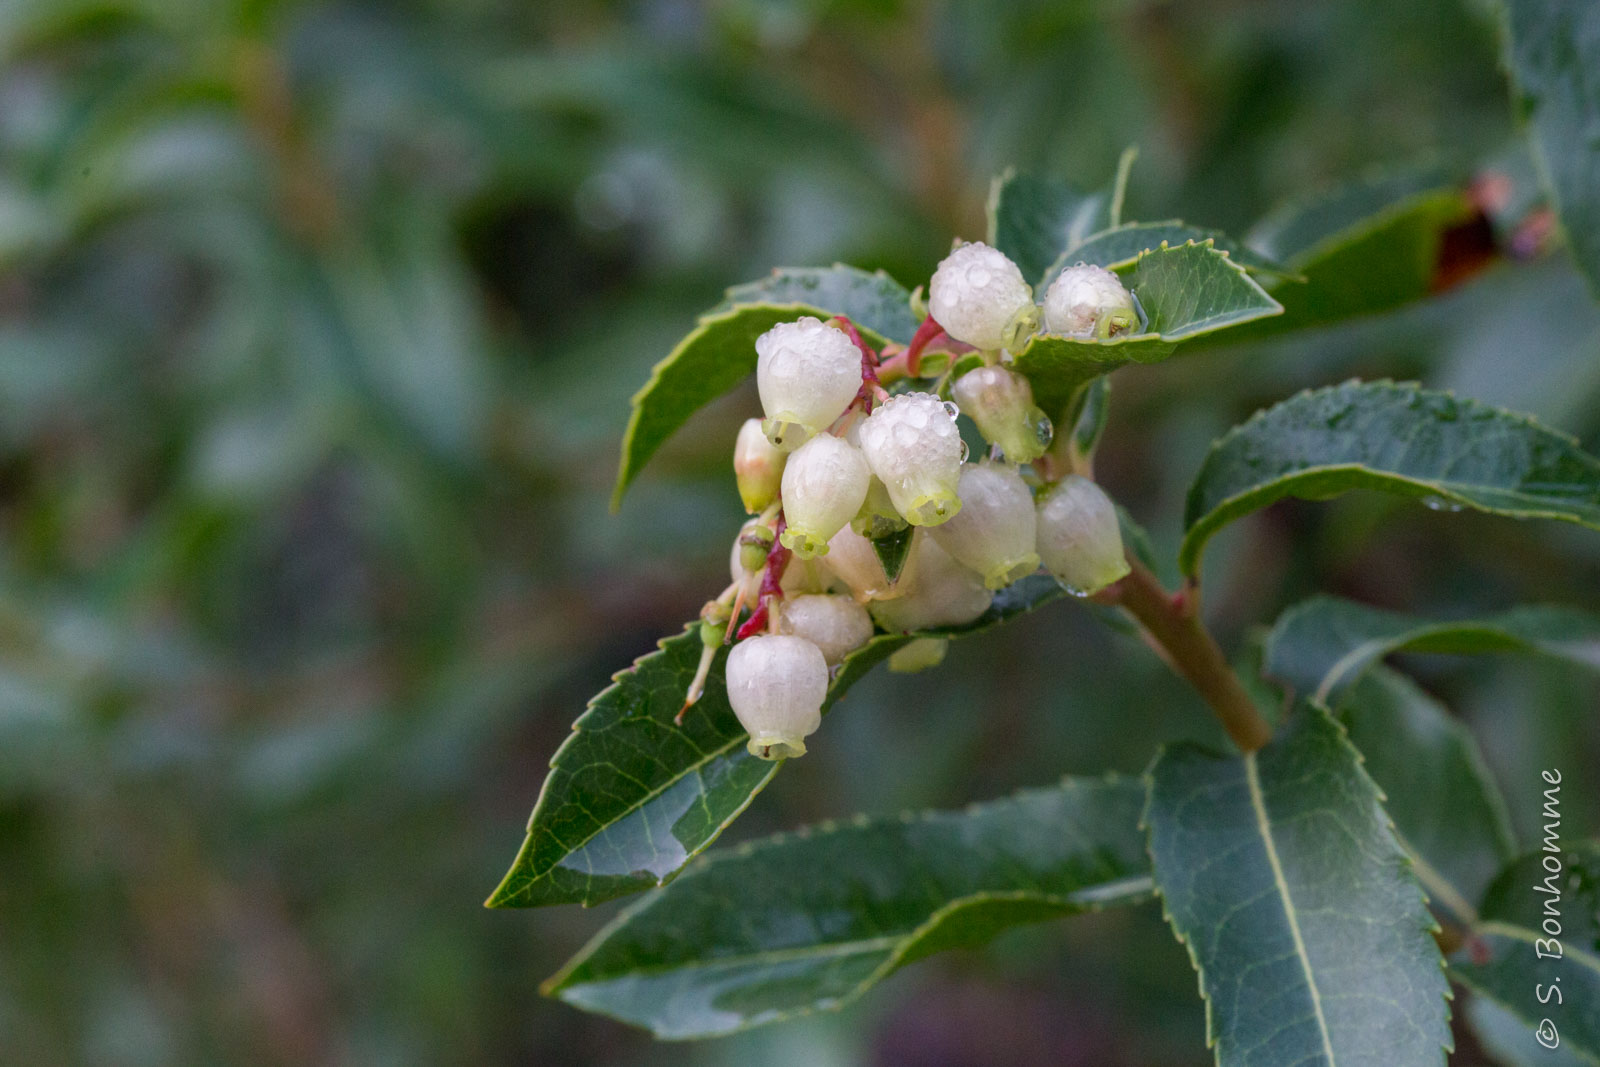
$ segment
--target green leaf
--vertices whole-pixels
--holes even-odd
[[[1586,275],[1596,297],[1600,299],[1600,132],[1600,83],[1594,75],[1600,68],[1600,10],[1592,3],[1574,3],[1569,0],[1507,0],[1507,61],[1528,120],[1530,139],[1575,260]]]
[[[1350,688],[1336,709],[1353,745],[1365,756],[1365,769],[1383,791],[1396,830],[1433,900],[1458,917],[1467,917],[1497,872],[1517,853],[1515,839],[1503,799],[1469,730],[1442,705],[1401,673],[1378,665]]]
[[[1102,376],[1093,380],[1084,390],[1082,406],[1074,425],[1072,447],[1075,454],[1082,457],[1092,457],[1108,423],[1110,408],[1110,378]]]
[[[660,1038],[713,1036],[843,1005],[906,963],[945,949],[980,945],[1010,926],[1150,899],[1149,865],[1138,823],[1145,790],[1137,779],[1066,780],[1056,788],[1033,790],[963,810],[825,824],[706,856],[664,890],[646,897],[603,931],[545,987],[571,1004],[649,1028]]]
[[[897,580],[907,558],[916,527],[907,526],[901,530],[883,537],[870,539],[872,546],[883,568],[886,579],[890,582]]]
[[[841,314],[851,318],[874,347],[889,341],[908,343],[918,324],[910,311],[910,293],[886,275],[837,264],[828,268],[792,268],[776,270],[769,278],[731,288],[722,302],[701,316],[695,328],[654,368],[648,382],[632,399],[632,412],[624,438],[613,507],[617,506],[630,483],[658,449],[695,411],[733,388],[756,368],[755,339],[774,325],[809,314],[824,319]]]
[[[1540,653],[1600,670],[1600,616],[1572,608],[1546,605],[1526,606],[1482,618],[1445,621],[1424,620],[1332,597],[1315,597],[1288,610],[1278,619],[1266,641],[1265,673],[1318,700],[1326,700],[1357,679],[1372,664],[1397,651],[1466,654],[1501,652]]]
[[[1260,255],[1304,277],[1305,284],[1283,284],[1272,289],[1285,308],[1283,316],[1249,331],[1249,338],[1389,310],[1429,295],[1439,258],[1444,231],[1465,219],[1471,210],[1461,190],[1435,167],[1378,174],[1300,202],[1287,204],[1258,223],[1246,237],[1246,243]]]
[[[1533,1027],[1494,1000],[1479,996],[1472,996],[1465,1001],[1465,1013],[1480,1044],[1499,1067],[1593,1067],[1595,1061],[1577,1054],[1562,1046],[1547,1050],[1533,1038]]]
[[[747,736],[728,704],[723,679],[726,650],[719,653],[701,699],[688,711],[681,726],[673,723],[698,664],[702,647],[696,622],[680,635],[663,640],[658,651],[642,657],[593,700],[555,756],[528,825],[527,839],[506,876],[487,903],[493,907],[522,907],[575,902],[591,904],[661,884],[715,839],[776,773],[777,764],[758,759],[746,751]],[[912,635],[880,635],[844,660],[829,690],[825,713],[872,667],[920,635],[960,636],[980,631],[1060,596],[1059,585],[1045,576],[1033,576],[998,593],[989,611],[971,624]]]
[[[1560,787],[1555,785],[1545,795],[1545,847],[1511,862],[1490,887],[1467,945],[1451,958],[1451,977],[1512,1013],[1525,1024],[1528,1047],[1534,1048],[1533,1029],[1548,1019],[1559,1038],[1559,1048],[1600,1064],[1600,842],[1587,841],[1563,848],[1560,838]],[[1559,941],[1559,958],[1539,958],[1539,939]],[[1550,991],[1559,978],[1560,1002]],[[1545,950],[1553,954],[1557,947],[1546,941]],[[1541,991],[1550,1003],[1540,1004]]]
[[[1145,815],[1156,882],[1173,929],[1188,948],[1207,1001],[1208,1035],[1220,1067],[1293,1064],[1347,1067],[1441,1064],[1451,1043],[1446,985],[1424,897],[1392,833],[1377,790],[1339,726],[1320,708],[1302,704],[1274,741],[1256,754],[1228,759],[1187,743],[1166,747],[1150,768],[1151,794]]]
[[[1013,259],[1028,282],[1037,286],[1056,259],[1070,246],[1115,223],[1110,214],[1115,190],[1106,189],[1085,193],[1066,182],[1023,174],[1009,168],[992,182],[988,204],[988,243]]]
[[[1141,255],[1124,280],[1140,301],[1147,323],[1143,333],[1120,336],[1107,341],[1073,339],[1049,334],[1035,335],[1016,356],[1015,368],[1030,379],[1037,404],[1054,419],[1066,411],[1079,387],[1129,362],[1153,363],[1168,359],[1178,343],[1217,330],[1280,313],[1281,307],[1236,263],[1206,243],[1159,248]]]
[[[1178,220],[1145,223],[1131,223],[1101,231],[1068,248],[1051,266],[1045,276],[1046,284],[1068,265],[1083,262],[1117,270],[1132,266],[1142,253],[1166,246],[1177,247],[1190,243],[1210,242],[1218,251],[1223,252],[1246,271],[1286,277],[1296,277],[1290,269],[1230,239],[1220,231],[1190,226]]]
[[[1285,497],[1322,500],[1356,489],[1374,489],[1417,498],[1447,510],[1466,508],[1517,518],[1558,519],[1600,529],[1600,461],[1580,450],[1573,439],[1542,426],[1529,417],[1409,384],[1352,382],[1304,392],[1259,413],[1215,442],[1188,494],[1180,565],[1186,574],[1196,575],[1206,541],[1224,524]]]

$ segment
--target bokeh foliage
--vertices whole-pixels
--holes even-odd
[[[1517,196],[1484,225],[1512,257],[1460,286],[1394,313],[1120,371],[1098,474],[1172,555],[1185,489],[1213,436],[1261,405],[1356,372],[1456,389],[1600,444],[1600,316],[1564,255],[1522,245],[1535,168],[1516,145],[1516,111],[1498,64],[1497,13],[1474,0],[1289,4],[903,0],[643,0],[609,3],[21,0],[0,14],[0,1049],[37,1064],[571,1062],[1206,1063],[1192,975],[1157,915],[1122,911],[922,965],[845,1014],[698,1047],[662,1048],[531,994],[598,926],[594,913],[484,913],[478,902],[517,840],[546,761],[589,696],[717,590],[739,507],[724,465],[748,393],[712,406],[662,449],[614,519],[606,513],[630,393],[724,287],[784,266],[852,262],[915,285],[956,235],[979,237],[989,176],[1011,165],[1093,187],[1138,143],[1131,218],[1180,217],[1240,235],[1273,204],[1379,165],[1429,158],[1463,186],[1472,173],[1504,174]],[[956,645],[939,672],[857,685],[805,763],[782,774],[730,839],[854,812],[955,805],[1110,767],[1139,772],[1159,737],[1213,738],[1200,707],[1139,648],[1059,604],[1024,622]],[[1580,603],[1600,585],[1600,550],[1593,536],[1355,496],[1331,505],[1281,504],[1217,540],[1207,556],[1208,603],[1232,649],[1248,646],[1246,628],[1315,589],[1437,618],[1532,601]],[[1427,660],[1418,677],[1475,728],[1526,840],[1541,766],[1567,768],[1571,826],[1596,826],[1594,679],[1553,662]]]

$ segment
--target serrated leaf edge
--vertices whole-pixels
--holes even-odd
[[[1176,217],[1153,221],[1133,221],[1111,226],[1088,235],[1059,255],[1047,271],[1042,284],[1047,286],[1066,266],[1070,257],[1099,238],[1119,232],[1164,227],[1176,227],[1212,235],[1198,239],[1190,238],[1186,243],[1214,242],[1218,236],[1226,236],[1222,231],[1192,224]],[[1242,269],[1250,273],[1272,274],[1283,279],[1303,283],[1307,281],[1305,276],[1240,242],[1242,247],[1261,258],[1262,264],[1253,268],[1235,260]],[[1143,254],[1155,250],[1155,245],[1132,255],[1100,266],[1115,272],[1133,265]],[[1232,259],[1230,250],[1217,247],[1216,252]],[[1159,247],[1167,247],[1168,241],[1159,242]]]
[[[524,854],[533,846],[532,836],[554,776],[547,773],[525,827],[525,839],[505,877],[485,902],[486,908],[516,907],[512,902],[523,896],[560,863],[553,863],[529,877],[522,888],[512,894],[505,891],[506,884],[521,866]],[[661,638],[656,643],[655,650],[636,657],[630,666],[612,673],[610,684],[590,698],[583,712],[574,720],[569,734],[548,761],[547,770],[555,772],[564,753],[577,742],[584,725],[602,700],[620,688],[623,678],[638,671],[643,661],[664,651],[668,642],[679,639],[695,630],[697,624],[688,624],[682,633]],[[566,851],[563,857],[571,855],[595,839],[609,826],[638,810],[661,794],[686,775],[737,748],[747,735],[741,734],[724,745],[707,751],[682,774],[648,793],[615,819],[597,829],[573,847],[551,835]],[[777,772],[779,764],[775,762],[744,803],[731,813],[693,856],[711,845],[726,827],[742,813]],[[573,901],[586,907],[595,901],[585,895]],[[657,885],[663,885],[676,875],[676,871],[658,880]]]
[[[1412,855],[1402,844],[1392,819],[1383,805],[1386,795],[1365,769],[1365,757],[1351,742],[1344,724],[1323,705],[1310,704],[1314,711],[1328,720],[1335,728],[1341,745],[1353,755],[1361,779],[1371,790],[1384,823],[1405,865],[1411,872],[1424,912],[1431,920],[1421,929],[1431,936],[1442,928],[1426,909],[1429,899],[1426,889],[1416,874]],[[1212,1001],[1206,994],[1205,971],[1191,942],[1178,930],[1158,880],[1154,884],[1164,921],[1189,957],[1205,1007],[1207,1047],[1213,1050],[1216,1067],[1225,1067],[1217,1041]],[[1252,766],[1258,754],[1232,755],[1217,753],[1191,741],[1162,744],[1143,774],[1146,785],[1146,803],[1140,819],[1140,827],[1147,832],[1146,846],[1154,873],[1155,857],[1149,843],[1149,810],[1153,799],[1154,771],[1168,751],[1183,747],[1191,748],[1217,760],[1244,759]],[[1446,1024],[1454,1017],[1450,1005],[1455,997],[1447,979],[1443,998],[1446,1002]],[[1439,965],[1442,973],[1449,974],[1448,962],[1440,952]],[[1440,1047],[1446,1058],[1454,1049],[1453,1041]],[[1302,956],[1302,965],[1308,967],[1310,962]],[[1327,1067],[1337,1067],[1331,1057]]]
[[[1582,452],[1580,440],[1570,434],[1545,425],[1530,415],[1493,406],[1472,398],[1457,397],[1454,390],[1432,390],[1423,388],[1418,382],[1396,382],[1390,379],[1366,380],[1352,378],[1333,385],[1306,388],[1278,402],[1258,410],[1212,442],[1191,484],[1185,507],[1185,530],[1179,551],[1180,569],[1188,576],[1196,575],[1203,551],[1212,534],[1227,522],[1212,521],[1214,516],[1273,485],[1298,481],[1307,475],[1346,470],[1371,472],[1379,479],[1427,487],[1432,494],[1481,513],[1512,516],[1510,512],[1464,499],[1434,483],[1378,471],[1359,462],[1309,466],[1269,483],[1263,483],[1224,499],[1200,516],[1192,516],[1193,500],[1207,465],[1233,439],[1245,433],[1279,409],[1309,396],[1353,386],[1384,388],[1396,392],[1411,390],[1431,395],[1448,397],[1463,405],[1488,410],[1535,430],[1553,435]],[[1564,514],[1520,509],[1515,517],[1564,521],[1589,526]],[[1206,535],[1196,539],[1196,530]]]
[[[1530,604],[1496,613],[1453,620],[1432,620],[1390,611],[1343,598],[1321,594],[1308,598],[1286,609],[1274,622],[1263,641],[1264,663],[1271,662],[1274,649],[1302,616],[1315,613],[1325,605],[1351,605],[1388,616],[1408,628],[1390,637],[1370,638],[1352,647],[1327,669],[1313,694],[1302,694],[1326,704],[1336,688],[1343,688],[1357,681],[1373,666],[1389,655],[1403,651],[1420,642],[1449,635],[1457,631],[1495,631],[1507,644],[1507,648],[1486,650],[1549,656],[1536,642],[1518,635],[1507,628],[1505,620],[1519,611],[1546,609],[1573,612],[1578,611],[1565,605]],[[1571,658],[1562,661],[1599,668],[1600,664],[1588,664],[1581,659]],[[1350,671],[1364,660],[1370,660],[1360,671]],[[1287,680],[1267,674],[1287,687]]]
[[[614,513],[618,511],[628,488],[654,454],[646,455],[635,468],[631,466],[633,441],[643,414],[642,403],[660,383],[664,372],[694,343],[704,336],[711,327],[731,320],[751,309],[770,308],[788,314],[828,317],[837,313],[812,304],[800,302],[749,301],[739,302],[734,299],[734,291],[752,285],[759,285],[765,278],[728,287],[718,305],[697,316],[694,327],[660,360],[653,365],[646,381],[629,399],[630,415],[621,440],[617,479],[610,502],[610,510]],[[848,270],[900,284],[882,269],[869,272],[837,262],[827,268],[775,268],[767,277],[776,277],[786,270]],[[878,348],[891,339],[858,322],[857,328],[868,341]]]
[[[1178,246],[1171,246],[1163,240],[1157,248],[1143,250],[1132,262],[1135,266],[1146,257],[1165,251],[1174,251],[1193,246],[1206,248],[1235,271],[1271,308],[1264,307],[1256,314],[1216,324],[1217,316],[1211,316],[1196,323],[1182,332],[1170,333],[1150,332],[1121,335],[1107,339],[1071,337],[1043,332],[1035,334],[1016,356],[1020,359],[1038,339],[1069,343],[1096,348],[1114,348],[1127,344],[1156,340],[1176,344],[1189,339],[1282,314],[1285,308],[1251,277],[1248,271],[1232,258],[1226,250],[1216,248],[1213,237],[1201,241],[1189,240]]]
[[[868,671],[896,648],[924,636],[955,638],[975,634],[1030,613],[1063,595],[1058,585],[1047,590],[1009,615],[997,615],[994,608],[964,626],[927,629],[910,634],[876,634],[868,643],[845,657],[830,685],[823,709],[825,716],[854,684],[854,677],[841,689],[838,682],[851,674],[850,667],[865,660]],[[501,883],[485,902],[486,907],[508,907],[560,863],[551,864],[528,879],[523,889],[507,895],[505,885],[518,868],[526,851],[531,847],[533,830],[544,806],[553,776],[547,774],[527,823],[523,843]],[[620,687],[623,676],[636,672],[644,660],[665,650],[666,643],[690,634],[697,624],[691,623],[679,634],[658,639],[655,650],[637,657],[630,666],[614,673],[610,684],[590,699],[583,713],[573,722],[571,732],[549,760],[549,769],[555,770],[563,754],[571,746],[600,701]],[[726,744],[709,751],[685,771],[653,790],[573,847],[557,839],[569,856],[589,843],[609,826],[643,807],[689,773],[738,747],[749,736],[742,732]],[[688,860],[700,855],[742,813],[778,771],[782,761],[771,763],[770,769],[743,804],[739,805],[705,842],[688,854]],[[684,865],[657,880],[657,887],[664,885],[683,870]],[[587,907],[592,901],[586,895],[575,900]]]
[[[933,910],[925,920],[907,933],[833,944],[718,957],[700,964],[659,966],[632,970],[628,975],[650,975],[710,966],[868,952],[897,945],[896,950],[846,993],[802,1007],[764,1015],[728,1029],[707,1032],[696,1037],[727,1035],[847,1006],[902,966],[910,952],[953,917],[972,907],[991,902],[1029,902],[1062,908],[1062,918],[1124,904],[1139,904],[1155,894],[1153,880],[1148,875],[1111,881],[1064,895],[1021,890],[1000,892],[988,891],[958,897]],[[908,823],[961,814],[972,814],[1040,792],[1117,786],[1138,781],[1136,777],[1108,773],[1097,778],[1066,776],[1056,786],[1017,790],[1003,798],[969,804],[960,809],[924,809],[876,819],[862,813],[847,819],[834,819],[744,843],[724,853],[698,856],[679,873],[688,873],[781,847],[794,840],[807,840],[892,820]],[[541,995],[561,997],[566,979],[636,914],[656,904],[653,896],[648,895],[630,904],[591,938],[561,969],[540,985]],[[602,1010],[598,1013],[634,1026],[638,1023]],[[1107,897],[1107,891],[1123,885],[1125,896]],[[664,1035],[652,1028],[657,1037],[668,1040],[694,1039]]]

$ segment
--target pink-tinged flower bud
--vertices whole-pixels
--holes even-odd
[[[786,599],[782,606],[779,625],[780,632],[809,640],[819,648],[830,667],[838,664],[850,653],[866,644],[873,636],[873,624],[867,610],[849,596],[810,594]]]
[[[777,324],[757,339],[757,385],[765,417],[762,428],[771,445],[788,453],[831,425],[852,402],[861,386],[861,353],[847,335],[809,315],[791,323]]]
[[[738,489],[744,506],[749,513],[756,514],[762,511],[778,498],[786,455],[769,442],[762,430],[761,420],[752,418],[742,425],[737,435],[733,461]]]
[[[1030,382],[1020,374],[1002,366],[981,366],[963,375],[951,386],[951,394],[963,412],[973,419],[984,438],[1000,447],[1008,460],[1017,463],[1029,462],[1044,454],[1052,441],[1053,429],[1050,419],[1034,402]]]
[[[759,758],[774,760],[804,755],[806,748],[803,740],[820,726],[821,709],[829,684],[829,669],[820,648],[803,638],[783,635],[762,635],[749,638],[734,645],[726,664],[726,689],[733,711],[750,736],[747,749]]]
[[[890,583],[880,559],[870,540],[847,526],[836,533],[829,543],[829,552],[819,561],[860,600],[883,598],[896,595],[899,586]]]
[[[1001,252],[983,243],[967,243],[955,248],[938,266],[929,285],[929,309],[932,316],[950,337],[984,350],[997,350],[1005,347],[1013,338],[1007,334],[1014,321],[1033,312],[1032,292],[1017,266]]]
[[[1089,596],[1126,576],[1131,569],[1125,557],[1117,514],[1110,498],[1092,480],[1076,475],[1070,475],[1038,500],[1037,548],[1045,566],[1069,592],[1079,596]]]
[[[999,589],[1035,571],[1041,562],[1036,550],[1036,515],[1033,497],[1026,483],[1014,468],[989,464],[965,466],[958,485],[962,504],[960,512],[945,523],[928,531],[939,545],[957,561],[981,575],[988,589]]]
[[[802,560],[828,553],[828,541],[858,513],[867,495],[871,474],[861,450],[836,437],[825,434],[813,438],[790,456],[782,476],[782,499],[787,526],[780,540]]]
[[[933,526],[950,519],[961,507],[957,488],[965,450],[956,425],[954,406],[943,403],[932,393],[908,393],[892,397],[875,409],[860,428],[860,444],[873,473],[884,483],[895,509],[912,525]]]
[[[976,619],[990,607],[993,595],[976,573],[958,562],[924,532],[915,535],[910,553],[897,584],[903,591],[897,598],[870,602],[867,609],[881,627],[890,633],[907,633],[935,627],[960,625]]]
[[[1131,295],[1114,273],[1102,267],[1080,263],[1062,271],[1047,290],[1044,302],[1044,321],[1048,333],[1078,338],[1105,338],[1137,328],[1138,318]]]
[[[943,662],[948,646],[948,639],[931,637],[916,638],[894,652],[887,660],[888,671],[899,673],[915,673],[935,667]]]

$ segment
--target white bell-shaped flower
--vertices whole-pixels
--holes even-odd
[[[951,387],[951,394],[963,413],[972,418],[985,439],[999,446],[1010,461],[1017,463],[1029,462],[1044,454],[1051,442],[1053,429],[1050,419],[1034,402],[1031,386],[1027,379],[1009,368],[995,365],[978,367],[961,376]]]
[[[1131,569],[1125,557],[1115,505],[1099,486],[1083,476],[1069,475],[1038,500],[1037,549],[1044,565],[1070,593],[1081,596],[1088,596],[1125,577]]]
[[[751,514],[758,514],[778,498],[786,455],[768,441],[762,429],[761,420],[753,418],[743,422],[736,439],[733,462],[738,490],[745,508]]]
[[[789,453],[833,423],[849,406],[862,385],[860,351],[845,333],[808,315],[794,322],[778,324],[757,338],[757,385],[764,413],[763,431],[774,447]]]
[[[872,474],[861,450],[841,439],[824,433],[811,439],[789,456],[782,477],[781,488],[786,528],[780,540],[800,558],[807,559],[828,553],[828,541],[857,515],[865,501]]]
[[[915,392],[892,397],[875,409],[859,429],[860,444],[872,472],[884,483],[895,509],[912,525],[935,526],[956,514],[961,505],[957,487],[965,451],[955,420],[955,407],[940,401],[934,394]]]
[[[882,563],[871,541],[847,525],[829,541],[829,552],[818,561],[851,591],[857,600],[880,599],[897,595],[898,586],[890,583]]]
[[[867,610],[849,596],[839,595],[811,594],[785,599],[781,608],[779,632],[807,639],[818,647],[830,667],[838,664],[849,654],[867,643],[873,635],[873,624]]]
[[[960,563],[981,575],[988,589],[999,589],[1036,570],[1041,560],[1036,551],[1036,514],[1033,497],[1025,481],[1013,467],[984,463],[963,468],[958,489],[962,503],[959,513],[943,524],[929,531],[935,541]]]
[[[994,596],[977,573],[961,564],[947,553],[926,532],[919,532],[914,538],[910,553],[897,583],[902,589],[901,594],[893,599],[871,601],[867,609],[880,626],[890,633],[907,633],[934,627],[962,625],[977,618],[989,608]]]
[[[1138,319],[1132,296],[1114,273],[1100,266],[1080,263],[1062,271],[1047,289],[1044,302],[1044,324],[1048,333],[1078,338],[1107,338],[1117,333],[1135,329]]]
[[[981,242],[958,245],[938,266],[929,285],[929,313],[950,337],[984,350],[995,350],[1006,347],[1008,327],[1019,317],[1033,310],[1032,292],[1017,266],[1003,253]]]
[[[775,760],[803,755],[807,749],[803,740],[820,726],[821,708],[829,685],[829,670],[823,654],[815,644],[800,637],[784,635],[759,635],[740,642],[731,649],[726,665],[726,690],[733,711],[750,736],[747,749],[759,758]]]

